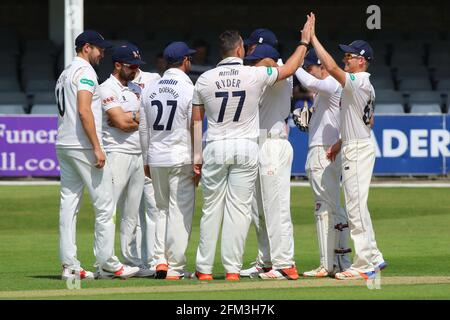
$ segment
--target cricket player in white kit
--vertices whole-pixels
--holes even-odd
[[[262,203],[260,183],[259,179],[257,183],[258,190],[255,190],[255,194],[252,206],[252,221],[255,227],[258,243],[258,254],[255,261],[251,267],[247,269],[243,269],[240,273],[241,277],[258,277],[259,274],[270,271],[272,267],[269,242],[263,210],[258,208],[258,204],[261,208]],[[246,45],[246,52],[247,56],[253,53],[257,46],[262,45],[268,45],[276,50],[278,43],[277,37],[270,29],[260,28],[255,30],[250,34],[249,38],[244,40],[244,44]],[[276,115],[275,117],[277,118],[286,112],[282,110],[260,112],[260,125],[266,122],[265,116]],[[285,81],[282,81],[283,85],[279,84],[275,87],[285,87],[286,92],[288,90],[286,82],[290,85],[289,91],[289,105],[292,92],[292,77],[288,77]],[[277,64],[279,66],[283,65],[282,59],[278,58]],[[265,90],[264,96],[267,95],[271,90]],[[270,128],[265,128],[261,127],[262,130],[270,131]],[[272,100],[270,99],[260,99],[266,101]],[[286,101],[286,98],[280,99]],[[267,65],[273,65],[271,63]],[[260,103],[260,108],[262,107]],[[280,109],[285,109],[285,107]]]
[[[84,186],[86,186],[92,200],[95,213],[95,226],[94,253],[96,257],[96,265],[101,271],[104,277],[128,278],[137,273],[139,269],[122,265],[114,254],[114,241],[115,227],[113,219],[114,209],[114,199],[111,169],[104,153],[101,139],[102,117],[101,101],[97,79],[93,66],[98,64],[103,55],[104,49],[111,46],[98,32],[87,30],[77,37],[75,41],[77,55],[69,66],[63,71],[58,80],[55,91],[59,114],[58,119],[58,133],[56,145],[56,149],[61,171],[60,240],[60,256],[63,267],[62,279],[66,280],[71,278],[88,279],[94,278],[94,274],[81,268],[76,253],[76,221],[81,202]]]
[[[327,70],[342,86],[341,109],[342,170],[342,177],[346,206],[350,227],[350,233],[354,242],[355,252],[353,263],[348,270],[337,273],[334,278],[343,280],[348,279],[367,279],[374,276],[376,272],[386,267],[383,257],[377,246],[370,216],[367,205],[368,196],[375,159],[375,151],[374,146],[370,138],[373,121],[373,112],[375,96],[374,89],[369,80],[370,74],[366,72],[369,65],[373,58],[373,50],[367,42],[360,40],[355,41],[348,45],[339,45],[344,54],[345,71],[341,69],[323,47],[315,35],[315,17],[312,13],[313,24],[311,24],[312,42],[318,57]],[[340,148],[340,141],[329,150],[329,157],[333,159],[336,153]]]
[[[251,206],[258,169],[259,105],[258,103],[266,86],[270,86],[292,75],[302,62],[309,41],[310,19],[309,17],[301,37],[303,41],[283,67],[257,67],[243,66],[244,49],[242,39],[237,31],[226,31],[219,36],[220,51],[223,59],[215,69],[206,72],[199,77],[194,90],[192,119],[194,150],[194,172],[198,178],[201,174],[204,202],[200,227],[200,238],[196,263],[196,276],[201,280],[213,280],[212,275],[216,244],[222,220],[221,254],[227,280],[239,280],[245,241],[251,220]],[[205,111],[208,119],[207,143],[202,157],[201,134],[201,127]]]
[[[140,135],[145,176],[144,188],[139,210],[139,216],[137,228],[135,234],[135,239],[133,242],[133,250],[137,251],[137,255],[144,265],[149,268],[154,272],[155,270],[155,264],[153,258],[156,244],[164,245],[164,237],[159,241],[155,240],[156,234],[156,225],[162,222],[161,230],[165,230],[165,217],[161,217],[156,207],[153,184],[147,160],[147,153],[148,147],[147,135]],[[157,73],[145,72],[137,68],[135,78],[127,85],[141,97],[142,90],[146,87],[150,86],[156,83],[162,77]],[[140,52],[138,47],[130,43],[127,45],[135,51]],[[145,120],[143,113],[139,120]],[[159,250],[165,250],[163,248]]]
[[[296,75],[302,86],[315,93],[314,103],[312,107],[314,111],[309,122],[309,149],[305,169],[315,197],[315,215],[320,257],[320,264],[318,268],[302,274],[308,277],[325,277],[335,273],[344,271],[350,267],[351,263],[349,254],[352,250],[348,247],[349,233],[347,214],[340,204],[341,159],[339,154],[334,162],[327,159],[327,150],[339,140],[340,120],[340,113],[339,106],[342,88],[338,81],[331,76],[322,65],[316,54],[314,49],[310,49],[305,58],[303,66],[296,71]]]
[[[100,89],[104,114],[103,121],[103,141],[108,160],[112,169],[115,203],[120,215],[120,234],[121,252],[126,264],[140,268],[136,276],[144,277],[154,275],[151,271],[142,261],[136,247],[136,236],[139,214],[139,207],[144,186],[144,169],[138,127],[139,129],[140,89],[129,85],[134,78],[140,65],[146,63],[140,59],[139,51],[129,45],[125,44],[114,48],[112,59],[114,66],[113,72],[109,78],[101,84]]]
[[[261,241],[258,241],[258,248],[260,253],[257,260],[261,260],[264,267],[273,267],[265,272],[257,272],[261,279],[283,279],[294,280],[299,279],[294,259],[294,243],[293,228],[290,211],[290,186],[291,168],[293,157],[293,148],[287,139],[288,135],[285,120],[290,114],[292,86],[286,79],[275,84],[276,85],[266,87],[259,103],[260,131],[260,139],[259,168],[255,194],[259,219],[258,234],[258,239],[265,238],[268,243],[268,247],[261,247]],[[275,67],[280,56],[277,50],[271,46],[263,43],[257,46],[244,60],[255,66],[268,66]]]
[[[192,56],[196,51],[191,49],[183,42],[173,42],[166,47],[163,54],[168,64],[168,69],[157,83],[143,90],[142,95],[142,107],[145,114],[146,125],[141,124],[141,132],[148,132],[148,139],[149,143],[147,156],[154,185],[156,204],[159,211],[167,217],[165,244],[165,249],[163,253],[155,252],[156,273],[155,277],[160,279],[177,280],[191,276],[185,271],[186,261],[185,252],[187,248],[191,230],[195,200],[195,187],[193,179],[190,125],[192,109],[192,98],[194,87],[187,73],[190,69]]]

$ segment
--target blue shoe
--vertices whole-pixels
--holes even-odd
[[[386,268],[387,268],[388,265],[387,262],[383,261],[383,262],[379,264],[379,265],[375,267],[375,269],[380,271]]]

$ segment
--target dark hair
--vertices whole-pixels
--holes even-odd
[[[220,53],[223,58],[229,56],[230,52],[236,48],[240,43],[242,39],[239,32],[235,30],[225,30],[219,37],[219,47]]]
[[[76,47],[75,50],[77,54],[81,52],[83,48],[83,46],[78,46],[80,47]]]
[[[167,69],[172,68],[179,68],[183,63],[183,61],[184,59],[181,61],[174,62],[170,64],[168,63]]]

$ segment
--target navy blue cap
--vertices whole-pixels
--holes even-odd
[[[184,42],[173,42],[170,44],[164,49],[163,54],[164,57],[169,64],[181,61],[185,58],[184,57],[193,55],[196,51],[197,50],[190,49],[186,43]]]
[[[258,45],[252,53],[244,58],[245,61],[260,60],[258,59],[270,58],[274,60],[278,60],[280,56],[279,52],[274,48],[272,46],[263,43],[263,44]]]
[[[259,44],[263,44],[263,43],[271,45],[272,47],[276,47],[278,45],[278,41],[274,33],[271,31],[267,29],[261,28],[262,29],[257,29],[251,33],[250,37],[249,38],[244,40],[244,44],[246,45]]]
[[[321,63],[315,51],[315,49],[311,48],[307,53],[304,59],[303,66],[304,68],[309,66],[312,65],[321,65]]]
[[[346,45],[340,44],[339,47],[343,52],[356,54],[362,56],[368,61],[372,61],[373,59],[373,52],[372,48],[366,41],[362,40],[356,40],[351,43],[352,44]]]
[[[126,44],[115,47],[112,54],[112,61],[114,62],[118,62],[125,63],[133,65],[142,65],[146,63],[141,59],[141,58],[139,50],[136,45],[130,44]]]
[[[78,48],[83,46],[87,43],[105,49],[112,47],[112,44],[104,39],[104,37],[99,33],[93,30],[86,30],[79,35],[78,35],[76,39],[75,40],[75,46]]]

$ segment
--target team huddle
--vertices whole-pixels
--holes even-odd
[[[59,114],[56,149],[61,170],[60,253],[62,280],[143,277],[173,280],[196,278],[203,281],[212,280],[216,245],[221,232],[221,260],[228,280],[238,280],[242,277],[297,280],[299,276],[294,258],[294,238],[290,207],[290,182],[293,153],[286,120],[290,115],[293,77],[315,94],[310,121],[307,110],[295,110],[293,116],[295,124],[310,135],[306,170],[315,198],[315,215],[320,256],[319,268],[302,273],[306,277],[334,277],[338,279],[368,279],[387,266],[377,246],[367,204],[369,187],[375,159],[374,147],[370,138],[373,116],[375,93],[366,71],[373,58],[373,50],[367,42],[360,40],[339,47],[344,53],[345,69],[341,69],[320,43],[315,33],[315,16],[311,12],[302,30],[300,44],[284,64],[276,48],[278,38],[268,29],[257,29],[244,42],[238,31],[225,31],[219,37],[219,47],[222,59],[215,68],[202,73],[194,85],[188,75],[194,52],[183,42],[172,42],[163,51],[168,68],[162,76],[140,70],[144,62],[136,45],[129,43],[113,48],[112,59],[114,66],[111,76],[99,86],[94,68],[111,45],[97,32],[88,29],[76,38],[76,58],[60,75],[55,90]],[[77,258],[76,221],[85,185],[90,195],[95,213],[94,255],[96,272],[85,271]],[[201,185],[203,198],[199,243],[193,273],[186,271],[186,252],[191,234],[196,188]],[[257,230],[258,252],[254,266],[243,269],[243,257],[247,235],[252,222]],[[120,246],[123,263],[116,256],[114,248],[116,213],[120,224]],[[341,176],[345,200],[345,210],[340,204],[340,188]],[[355,254],[351,263],[349,237],[354,241]]]

